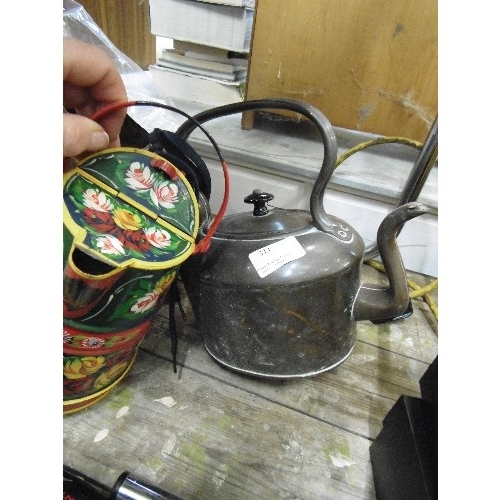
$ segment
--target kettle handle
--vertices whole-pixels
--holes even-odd
[[[313,187],[310,199],[310,210],[315,226],[324,232],[337,235],[339,229],[335,229],[336,225],[324,210],[323,197],[328,183],[337,165],[338,145],[333,127],[327,117],[316,107],[302,101],[290,99],[273,98],[269,99],[252,100],[224,105],[201,112],[193,117],[198,123],[203,123],[212,119],[251,110],[280,109],[296,112],[305,116],[316,125],[321,135],[324,147],[324,154],[321,169]],[[187,120],[177,129],[176,134],[185,140],[196,129],[195,122]]]

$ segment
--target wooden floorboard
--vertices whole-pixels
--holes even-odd
[[[422,299],[413,300],[414,314],[405,320],[378,325],[367,322],[358,322],[358,337],[352,353],[342,365],[316,376],[289,380],[261,379],[237,373],[219,365],[207,353],[184,293],[183,302],[187,315],[187,320],[176,314],[179,337],[177,374],[173,370],[167,311],[163,309],[143,341],[132,370],[104,399],[85,410],[64,417],[64,463],[111,487],[122,472],[127,470],[146,481],[186,499],[254,499],[375,499],[375,494],[368,448],[380,431],[384,417],[401,395],[420,396],[419,380],[437,354],[437,322]],[[413,276],[424,284],[432,278]],[[378,279],[370,269],[368,276]]]

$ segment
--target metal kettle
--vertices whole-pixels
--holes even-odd
[[[313,187],[310,199],[310,211],[268,207],[273,195],[256,189],[244,199],[254,206],[253,211],[224,217],[211,237],[209,250],[191,255],[181,266],[180,274],[209,354],[223,366],[250,375],[273,378],[289,378],[311,376],[331,369],[344,361],[352,351],[356,338],[356,322],[360,320],[385,320],[402,314],[408,308],[409,296],[404,268],[396,241],[397,236],[405,223],[429,210],[419,202],[406,203],[388,214],[378,229],[377,242],[380,255],[386,270],[388,285],[361,284],[361,268],[365,251],[363,239],[348,223],[325,212],[322,198],[336,164],[337,144],[333,128],[326,116],[313,106],[299,101],[283,99],[259,100],[220,107],[194,117],[200,122],[216,117],[252,109],[284,109],[300,113],[310,119],[320,130],[324,145],[324,155],[321,169]],[[199,238],[205,237],[212,223],[208,219],[200,224]],[[187,122],[176,133],[186,138],[194,126]]]

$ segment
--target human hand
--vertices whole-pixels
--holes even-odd
[[[76,114],[63,112],[63,156],[65,160],[87,151],[98,151],[107,147],[120,147],[119,134],[126,115],[126,109],[122,108],[106,115],[97,123],[89,118],[98,110],[107,105],[128,100],[124,84],[118,71],[104,50],[71,38],[63,37],[63,108],[74,110]]]

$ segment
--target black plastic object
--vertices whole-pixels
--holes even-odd
[[[149,133],[127,114],[124,120],[120,134],[120,140],[121,146],[126,147],[145,148],[150,142]]]
[[[200,190],[209,201],[211,194],[211,177],[208,168],[203,160],[189,143],[172,132],[155,128],[150,135],[150,139],[151,145],[147,148],[151,151],[163,157],[172,163],[178,168],[183,171],[194,190],[198,199]]]
[[[400,397],[383,421],[383,428],[370,447],[370,453],[377,500],[437,500],[438,496],[438,379],[437,356],[420,381],[422,399],[404,395]]]
[[[254,208],[253,213],[254,216],[262,216],[270,213],[266,203],[274,199],[274,195],[269,193],[262,192],[261,190],[255,189],[252,193],[244,198],[244,203],[254,204]]]
[[[109,499],[112,492],[112,490],[99,482],[68,466],[64,465],[63,470],[63,496],[64,500],[98,500]]]
[[[126,471],[120,475],[112,489],[78,471],[66,465],[63,468],[63,498],[66,500],[182,500],[180,497],[148,484],[136,478]]]
[[[114,486],[112,495],[109,499],[118,500],[181,500],[180,497],[144,483],[133,476],[128,472],[124,472],[118,479]]]
[[[155,128],[150,134],[127,114],[120,132],[120,142],[123,147],[131,147],[143,149],[147,149],[163,157],[172,163],[183,172],[195,192],[197,199],[200,191],[209,201],[211,193],[211,178],[208,168],[203,160],[189,143],[181,137],[172,132]]]

